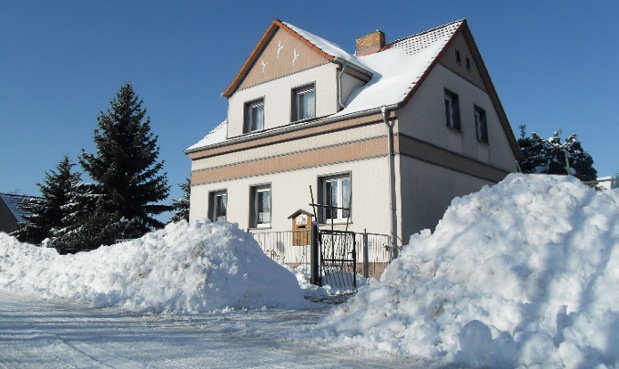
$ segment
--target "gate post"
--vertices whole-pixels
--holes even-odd
[[[363,240],[363,249],[364,269],[364,278],[369,278],[369,242],[367,231],[368,230],[364,229]]]
[[[320,286],[319,265],[319,254],[318,230],[318,226],[316,222],[312,222],[310,238],[310,283]]]

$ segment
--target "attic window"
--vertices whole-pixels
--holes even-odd
[[[315,117],[315,84],[311,84],[292,90],[292,121],[296,121]]]
[[[264,99],[259,99],[245,104],[244,121],[244,133],[248,133],[264,129]]]
[[[457,50],[455,51],[456,55],[456,62],[459,66],[461,63],[461,55],[459,50]]]
[[[471,66],[470,59],[469,57],[466,57],[466,69],[470,71],[471,70]]]

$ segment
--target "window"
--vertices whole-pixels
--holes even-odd
[[[245,104],[245,116],[244,118],[245,122],[244,133],[248,133],[264,129],[264,100],[260,99]]]
[[[292,95],[292,121],[296,121],[315,117],[315,90],[314,83],[310,85],[306,86],[293,90]]]
[[[461,54],[459,50],[457,50],[455,51],[456,55],[456,61],[459,66],[461,63]]]
[[[486,120],[486,112],[482,109],[476,106],[475,105],[474,112],[475,120],[476,134],[477,140],[488,143],[487,121]]]
[[[461,130],[459,108],[458,95],[447,90],[445,90],[444,100],[445,108],[445,114],[447,128],[448,127],[458,130]]]
[[[209,202],[210,206],[209,211],[209,219],[212,221],[226,221],[227,217],[227,191],[223,191],[211,192],[209,196]]]
[[[251,188],[251,202],[250,217],[251,215],[250,223],[252,228],[270,227],[271,219],[271,188],[269,184],[265,186],[257,186]]]
[[[470,71],[471,69],[471,65],[470,58],[468,57],[466,57],[466,69]]]
[[[332,221],[344,221],[350,218],[351,214],[351,185],[350,174],[345,174],[345,175],[326,177],[320,179],[320,184],[322,205],[326,205],[321,210],[323,224]]]

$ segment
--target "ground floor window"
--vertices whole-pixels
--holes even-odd
[[[209,219],[212,221],[227,221],[227,190],[211,192],[209,198]]]
[[[351,184],[350,173],[339,175],[320,178],[321,202],[323,206],[321,211],[323,223],[334,221],[341,222],[350,219],[351,215]]]
[[[264,185],[262,186],[256,186],[251,188],[251,197],[250,220],[250,227],[255,228],[270,227],[271,221],[271,185]]]

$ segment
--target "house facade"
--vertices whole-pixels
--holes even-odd
[[[357,39],[357,49],[353,55],[318,36],[276,19],[271,24],[223,94],[229,101],[227,118],[201,140],[186,150],[192,164],[190,219],[227,220],[253,232],[291,231],[290,214],[315,214],[320,225],[359,232],[367,231],[392,235],[399,245],[407,243],[410,235],[424,228],[433,229],[453,198],[477,191],[483,186],[496,183],[515,170],[519,150],[509,123],[466,21],[462,20],[388,43],[383,32],[377,31]]]

